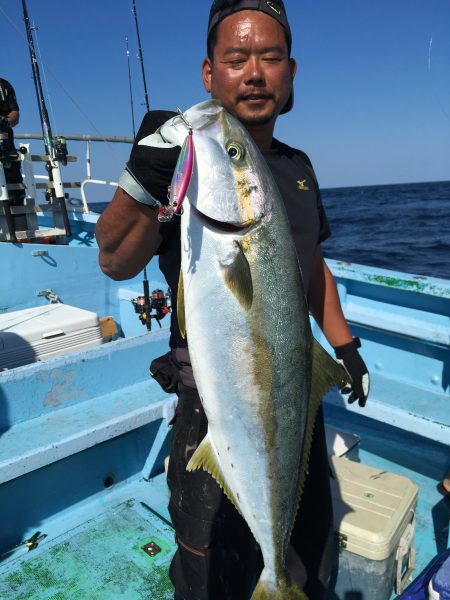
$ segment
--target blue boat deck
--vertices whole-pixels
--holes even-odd
[[[38,283],[66,300],[80,307],[113,317],[128,337],[95,348],[0,373],[0,513],[3,517],[0,539],[0,598],[44,600],[70,598],[89,600],[141,599],[151,594],[161,600],[173,597],[166,570],[175,546],[167,512],[167,488],[162,464],[171,444],[168,420],[174,411],[175,398],[165,394],[147,374],[151,359],[167,351],[168,329],[145,334],[130,301],[141,288],[107,280],[98,272],[96,247],[78,248],[74,258],[69,247],[42,247],[31,245],[5,247],[4,254],[25,276],[21,291],[7,281],[0,295],[0,311],[36,305]],[[330,262],[338,283],[343,307],[354,333],[363,339],[362,353],[372,375],[372,390],[367,407],[348,406],[337,392],[329,394],[324,401],[327,424],[357,434],[361,437],[360,461],[373,467],[409,477],[420,487],[416,526],[417,575],[449,542],[450,501],[439,495],[436,485],[450,466],[449,434],[450,334],[450,283],[437,280],[416,280],[407,276]],[[23,542],[39,531],[46,536],[31,552]],[[141,547],[153,540],[162,550],[154,558],[147,555]],[[157,268],[148,269],[152,288],[164,286]],[[77,283],[81,272],[87,285],[80,288]],[[318,339],[326,345],[315,328]]]
[[[128,486],[120,492],[112,495],[103,505],[103,511],[86,519],[87,511],[83,511],[84,522],[66,529],[58,535],[58,523],[50,524],[45,529],[51,541],[30,552],[24,548],[16,550],[15,557],[5,565],[0,582],[0,597],[18,600],[78,600],[83,599],[102,600],[113,599],[139,600],[150,597],[166,600],[173,598],[173,590],[168,575],[168,568],[175,548],[172,528],[166,521],[158,516],[147,504],[155,486],[163,487],[164,483],[154,482],[152,484]],[[154,556],[144,550],[149,547]]]
[[[61,598],[90,600],[141,599],[151,595],[161,600],[172,599],[173,592],[167,576],[167,569],[175,547],[167,509],[167,486],[162,468],[163,458],[168,453],[166,423],[164,419],[85,450],[76,456],[68,457],[39,470],[4,484],[1,508],[10,542],[9,548],[39,531],[47,536],[34,551],[21,547],[1,556],[0,597],[22,600],[57,600]],[[329,403],[326,407],[326,421],[333,426],[357,432],[361,436],[360,461],[383,471],[387,470],[409,477],[420,486],[415,543],[417,563],[415,575],[427,566],[431,558],[448,546],[450,502],[438,494],[436,485],[446,465],[448,454],[445,446],[393,427],[385,427],[375,420],[345,410]],[[149,557],[141,547],[151,542],[156,543],[162,550],[154,557]],[[155,457],[154,444],[159,435],[165,438],[157,443],[160,452]],[[5,502],[12,497],[16,499],[14,506]]]

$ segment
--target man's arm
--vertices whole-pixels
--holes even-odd
[[[342,364],[349,374],[352,381],[352,386],[344,388],[340,392],[347,393],[351,392],[347,402],[352,403],[358,400],[359,406],[363,407],[366,403],[370,387],[368,370],[358,350],[361,344],[358,338],[353,338],[343,313],[334,277],[325,262],[319,245],[316,251],[311,279],[309,301],[310,311],[329,342],[333,346],[338,362]]]
[[[353,338],[344,316],[341,305],[335,281],[333,275],[324,261],[320,245],[318,245],[316,250],[311,277],[309,299],[309,306],[311,313],[326,337],[330,344],[334,347],[340,346],[351,342]]]
[[[7,125],[12,128],[16,126],[18,124],[19,120],[19,111],[17,110],[12,110],[5,116],[1,118],[5,120],[5,124],[6,126],[6,121],[8,122]]]
[[[176,114],[170,111],[151,111],[145,115],[138,133],[126,168],[120,178],[118,187],[111,202],[97,222],[96,235],[99,248],[99,263],[103,272],[113,279],[120,280],[132,278],[144,268],[160,247],[162,240],[158,218],[158,202],[163,203],[167,201],[168,190],[181,148],[166,140],[160,133],[160,127]]]
[[[162,239],[159,231],[158,210],[138,202],[125,192],[122,188],[118,187],[111,202],[99,219],[96,228],[96,236],[99,248],[99,263],[103,272],[114,280],[122,280],[131,278],[138,274],[146,265],[157,251]]]
[[[15,127],[19,121],[19,106],[17,102],[16,96],[13,86],[8,82],[6,80],[2,86],[2,92],[3,96],[6,96],[6,100],[8,105],[9,112],[4,116],[0,118],[2,122],[2,129],[5,130]]]

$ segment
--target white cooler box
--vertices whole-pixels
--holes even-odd
[[[0,370],[9,369],[61,355],[80,350],[103,343],[103,338],[99,318],[96,313],[81,309],[68,305],[58,303],[7,313],[0,315]]]
[[[415,514],[419,487],[408,478],[380,470],[358,463],[334,456],[331,459],[336,478],[332,483],[335,530],[339,540],[339,563],[337,577],[329,598],[343,600],[353,597],[363,600],[389,600],[395,588],[397,595],[401,593],[414,569],[414,548]]]

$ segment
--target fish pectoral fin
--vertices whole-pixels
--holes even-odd
[[[313,357],[312,372],[311,401],[319,404],[325,394],[335,385],[341,389],[346,384],[351,385],[351,380],[346,370],[329,355],[317,341],[313,338]]]
[[[240,512],[238,504],[233,494],[225,480],[215,451],[210,440],[209,434],[207,434],[195,451],[188,463],[186,469],[188,471],[193,471],[202,469],[209,473],[223,490],[227,497],[232,502],[236,509]]]
[[[185,315],[184,292],[184,281],[182,271],[180,270],[178,286],[177,291],[177,315],[179,327],[181,335],[184,340],[186,337],[186,322]]]
[[[334,360],[314,338],[313,341],[313,350],[310,397],[307,419],[305,428],[302,455],[300,466],[297,490],[297,505],[300,504],[309,463],[309,458],[317,413],[324,395],[335,385],[341,387],[350,379],[345,369]],[[294,513],[294,519],[291,526],[291,532],[294,524],[296,513]]]
[[[236,242],[238,250],[232,263],[225,265],[221,265],[226,285],[237,299],[241,306],[247,310],[251,308],[253,301],[253,285],[251,272],[249,263],[240,244]]]

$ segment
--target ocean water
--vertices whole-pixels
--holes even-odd
[[[450,279],[450,181],[441,182],[328,189],[322,189],[322,198],[333,235],[323,243],[324,255],[329,258],[422,275]]]
[[[323,244],[324,255],[329,258],[421,275],[450,279],[450,181],[441,182],[326,189],[321,190],[323,203],[325,207],[332,234]],[[95,204],[95,210],[101,213],[106,205]]]

